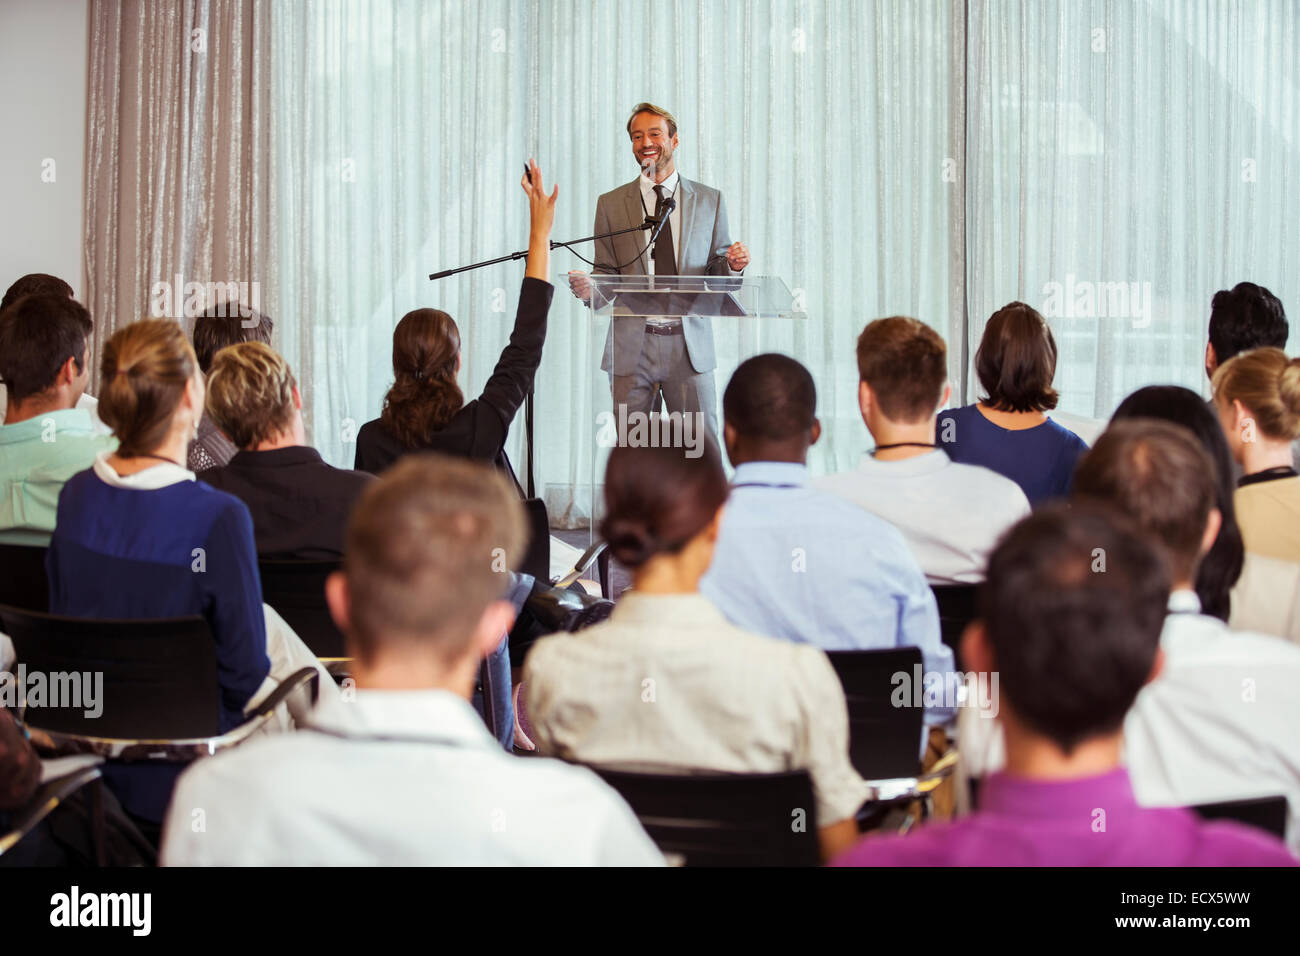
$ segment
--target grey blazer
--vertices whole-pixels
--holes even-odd
[[[730,241],[725,201],[717,189],[680,177],[677,193],[684,236],[673,235],[680,275],[730,275],[725,253]],[[650,237],[649,231],[640,231],[596,241],[593,274],[647,275],[646,256],[636,257]],[[639,178],[598,197],[593,233],[601,234],[635,226],[644,220]],[[602,369],[616,375],[634,375],[641,354],[644,336],[644,321],[637,319],[614,319],[602,358]],[[688,358],[697,374],[717,367],[710,319],[690,316],[682,320]],[[631,262],[620,270],[614,266]]]

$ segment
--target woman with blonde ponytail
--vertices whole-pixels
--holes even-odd
[[[1215,370],[1213,378],[1214,399],[1233,457],[1244,469],[1234,500],[1246,551],[1291,562],[1300,562],[1300,478],[1295,467],[1292,445],[1300,436],[1300,359],[1291,359],[1279,348],[1261,348],[1238,354]]]
[[[208,620],[215,640],[220,697],[219,725],[224,732],[242,722],[246,706],[268,693],[285,672],[314,659],[287,627],[272,636],[270,653],[251,521],[247,507],[236,498],[199,481],[185,466],[187,449],[204,411],[204,384],[194,352],[176,321],[150,318],[120,328],[102,351],[100,414],[119,440],[116,452],[101,452],[91,468],[72,477],[62,490],[47,559],[52,614],[103,619],[149,619],[200,615]],[[105,774],[125,808],[147,826],[160,823],[178,770],[158,765],[110,766]]]

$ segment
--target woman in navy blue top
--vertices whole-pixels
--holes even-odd
[[[986,397],[971,405],[938,414],[937,439],[953,461],[987,467],[1018,483],[1033,507],[1067,495],[1076,463],[1089,447],[1078,435],[1047,417],[1045,412],[1056,407],[1058,395],[1052,386],[1057,358],[1056,342],[1044,318],[1032,306],[1014,301],[993,314],[986,325],[976,357],[976,371]]]
[[[195,356],[177,321],[144,319],[118,330],[104,347],[99,413],[120,441],[116,453],[102,453],[91,468],[70,478],[60,494],[56,525],[47,555],[51,613],[80,617],[132,619],[202,615],[209,622],[215,639],[220,693],[219,725],[224,732],[242,722],[243,710],[270,674],[266,633],[252,524],[247,508],[234,497],[198,481],[183,463],[204,407],[204,386]],[[158,765],[110,766],[106,776],[128,811],[150,822],[160,822],[178,770]]]

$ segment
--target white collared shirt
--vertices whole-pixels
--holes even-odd
[[[807,768],[813,781],[819,827],[852,817],[869,793],[848,759],[848,711],[841,684],[824,652],[816,647],[755,635],[735,627],[701,594],[650,595],[628,592],[621,598],[608,621],[577,633],[545,637],[534,644],[526,661],[525,694],[536,740],[545,752],[595,765],[651,772],[709,771],[739,773],[768,773]]]
[[[1145,806],[1182,806],[1285,794],[1289,805],[1287,844],[1300,857],[1300,654],[1300,649],[1279,637],[1230,630],[1221,620],[1201,613],[1199,600],[1192,590],[1173,591],[1160,641],[1165,665],[1157,679],[1142,689],[1124,723],[1125,759],[1139,803]],[[977,777],[1002,768],[1006,759],[1001,725],[970,706],[959,713],[958,746],[969,775]]]
[[[657,207],[658,197],[655,191],[656,185],[661,185],[666,199],[676,197],[678,201],[670,216],[668,225],[664,227],[664,231],[670,231],[674,249],[675,261],[680,272],[682,237],[682,206],[681,197],[677,195],[680,179],[679,174],[675,169],[661,184],[657,184],[643,173],[639,178],[643,209],[647,215],[653,215]],[[647,275],[654,275],[653,245],[645,253]],[[660,239],[664,236],[661,230]]]
[[[902,532],[918,564],[932,584],[977,583],[983,580],[989,553],[1003,532],[1030,513],[1029,501],[1015,482],[986,468],[952,462],[943,450],[937,450],[902,460],[878,460],[865,453],[857,470],[819,477],[812,486],[837,495],[889,521]]]
[[[196,481],[196,476],[192,471],[169,461],[160,461],[138,472],[125,476],[120,475],[107,461],[111,452],[102,452],[97,455],[92,467],[97,477],[110,486],[138,490],[155,490],[184,481]]]
[[[164,865],[663,865],[663,858],[622,799],[590,771],[545,758],[517,758],[504,753],[468,703],[448,691],[356,691],[354,700],[323,700],[311,716],[312,729],[254,740],[224,754],[195,762],[180,778],[165,822],[161,859]]]

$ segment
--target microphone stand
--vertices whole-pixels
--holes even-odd
[[[527,447],[527,498],[535,498],[535,491],[533,459],[534,439],[533,433],[534,421],[533,407],[534,391],[530,388],[525,398],[525,436]],[[642,224],[619,230],[560,242],[551,240],[548,247],[552,251],[574,245],[662,226],[668,217],[659,220],[648,215]],[[433,281],[507,261],[513,261],[527,256],[529,250],[525,249],[504,256],[430,274],[429,279]]]

